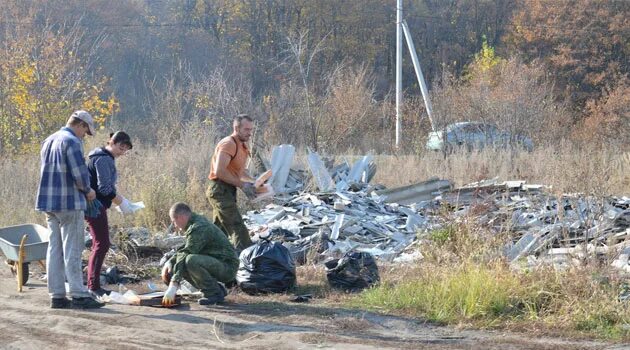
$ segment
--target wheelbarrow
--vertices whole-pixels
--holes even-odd
[[[11,267],[11,271],[17,276],[18,291],[22,292],[22,286],[28,281],[29,273],[29,263],[34,261],[45,262],[48,245],[49,230],[41,225],[35,224],[24,224],[0,228],[0,249],[7,259],[6,263]]]

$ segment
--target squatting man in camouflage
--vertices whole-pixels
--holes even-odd
[[[224,233],[204,216],[194,213],[187,204],[179,202],[173,205],[169,212],[170,218],[175,227],[184,232],[185,240],[185,245],[177,251],[175,255],[165,263],[162,272],[162,278],[169,286],[162,300],[162,305],[167,306],[173,305],[176,293],[183,278],[203,293],[203,297],[197,302],[201,305],[211,305],[223,302],[227,292],[223,283],[234,282],[239,262],[234,248]]]

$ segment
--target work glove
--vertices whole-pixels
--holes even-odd
[[[168,288],[165,293],[162,300],[162,306],[169,307],[174,305],[175,301],[176,293],[179,287],[178,283],[174,281],[171,281]]]
[[[170,284],[170,282],[172,274],[172,265],[170,261],[167,261],[164,265],[161,273],[161,277],[164,283],[168,285]]]
[[[122,212],[124,214],[130,214],[134,212],[132,208],[131,209],[131,204],[126,198],[122,197],[122,200],[119,206],[118,207],[121,213]]]
[[[249,182],[245,182],[242,187],[242,191],[243,191],[249,200],[254,199],[256,196],[256,192],[255,188],[254,183]]]

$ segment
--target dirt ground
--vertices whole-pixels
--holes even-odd
[[[17,293],[15,279],[3,263],[0,267],[0,348],[5,349],[207,349],[381,349],[578,349],[630,349],[627,345],[545,338],[534,338],[523,335],[494,332],[469,331],[431,325],[419,320],[339,308],[327,304],[325,300],[314,300],[306,304],[290,303],[288,297],[282,299],[265,297],[245,298],[233,293],[228,296],[226,304],[212,307],[201,306],[192,301],[186,301],[181,307],[170,309],[109,304],[101,309],[90,311],[50,309],[46,285],[34,272],[22,293]]]

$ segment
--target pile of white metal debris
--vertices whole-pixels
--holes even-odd
[[[295,151],[289,144],[274,148],[270,166],[274,174],[270,181],[277,195],[272,202],[260,210],[248,212],[245,218],[249,230],[260,235],[272,234],[274,239],[283,240],[299,261],[304,261],[306,255],[317,260],[340,255],[350,250],[368,252],[380,259],[392,261],[410,261],[422,258],[421,245],[415,244],[423,234],[446,226],[464,217],[472,219],[493,233],[505,236],[505,257],[516,265],[546,263],[561,267],[589,256],[605,255],[608,259],[617,258],[612,265],[630,272],[628,261],[630,254],[630,197],[596,197],[577,194],[555,196],[544,185],[529,185],[522,181],[509,181],[487,180],[456,188],[447,180],[432,179],[413,185],[391,189],[369,184],[376,171],[372,155],[363,156],[352,165],[347,162],[335,165],[322,159],[317,153],[309,151],[307,159],[311,177],[304,171],[291,168]],[[312,192],[303,189],[317,187]]]

